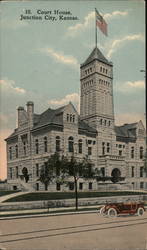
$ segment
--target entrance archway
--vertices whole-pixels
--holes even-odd
[[[117,183],[120,179],[121,175],[121,172],[118,168],[114,168],[112,171],[111,175],[112,177],[111,181],[114,183]]]
[[[26,184],[29,180],[29,177],[28,170],[25,166],[22,170],[22,173],[25,179]]]

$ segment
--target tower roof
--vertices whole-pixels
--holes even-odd
[[[97,47],[95,47],[89,56],[83,64],[80,65],[83,66],[93,61],[94,59],[95,61],[95,59],[107,64],[112,65],[112,63],[107,60],[102,53]]]

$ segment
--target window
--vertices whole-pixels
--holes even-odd
[[[47,152],[47,137],[44,137],[44,152]]]
[[[107,143],[107,153],[111,152],[110,151],[110,143]]]
[[[143,189],[144,187],[144,182],[140,182],[140,188]]]
[[[105,168],[103,166],[101,169],[101,174],[103,178],[105,175]]]
[[[60,137],[58,135],[56,138],[56,152],[59,152],[60,150]]]
[[[61,190],[61,184],[60,183],[56,183],[56,190],[59,191]]]
[[[75,121],[75,115],[73,115],[73,124]]]
[[[72,122],[72,114],[70,114],[70,122]]]
[[[111,121],[110,122],[109,120],[108,125],[111,126]]]
[[[131,147],[131,157],[133,160],[134,156],[134,147]]]
[[[10,167],[10,178],[11,180],[13,176],[12,175],[12,167]]]
[[[140,177],[143,177],[144,168],[142,167],[140,167]]]
[[[143,159],[143,147],[140,147],[140,159]]]
[[[107,124],[107,120],[105,120],[104,123],[105,127]]]
[[[92,190],[92,182],[90,182],[89,185],[89,190]]]
[[[79,153],[82,154],[82,140],[80,138],[78,145],[79,149]]]
[[[102,67],[100,67],[100,72],[102,72]]]
[[[16,158],[18,158],[18,144],[17,146],[16,144],[15,149]]]
[[[102,142],[102,155],[106,154],[105,153],[105,142]]]
[[[67,114],[67,123],[69,120],[69,114]]]
[[[12,160],[12,147],[9,147],[9,159]]]
[[[102,125],[102,119],[100,119],[100,125]]]
[[[122,156],[122,150],[119,150],[119,156]]]
[[[24,140],[23,144],[23,148],[24,154],[26,157],[26,142]]]
[[[135,172],[134,174],[135,167],[133,165],[131,168],[131,176],[134,177],[135,176]]]
[[[74,152],[74,149],[73,144],[74,146],[74,141],[73,137],[69,137],[68,142],[68,151],[70,152]]]
[[[74,184],[75,183],[71,182],[69,184],[69,190],[72,190],[70,191],[74,190]]]
[[[35,151],[37,155],[39,152],[39,146],[38,139],[36,139],[35,142]]]
[[[79,190],[83,190],[83,183],[79,183]]]
[[[88,147],[88,155],[92,155],[92,147]]]
[[[36,177],[39,177],[39,164],[37,162],[36,167]]]
[[[60,166],[56,166],[56,176],[60,176]]]
[[[16,166],[16,178],[18,178],[19,177],[18,172],[18,166]]]

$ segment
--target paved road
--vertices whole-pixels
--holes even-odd
[[[119,249],[123,250],[128,249],[128,250],[147,249],[147,213],[146,211],[142,217],[134,216],[123,216],[115,218],[101,217],[100,214],[92,213],[94,214],[85,214],[63,215],[47,217],[27,218],[16,219],[0,221],[0,249],[13,250],[98,250]]]

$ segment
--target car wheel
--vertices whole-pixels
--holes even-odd
[[[144,210],[141,206],[139,209],[138,207],[137,214],[138,216],[142,216],[144,212]]]
[[[116,217],[117,216],[117,212],[115,208],[109,208],[108,212],[108,216],[112,217]]]
[[[104,210],[105,212],[105,206],[103,206],[100,210],[100,214],[104,216],[105,214]]]

